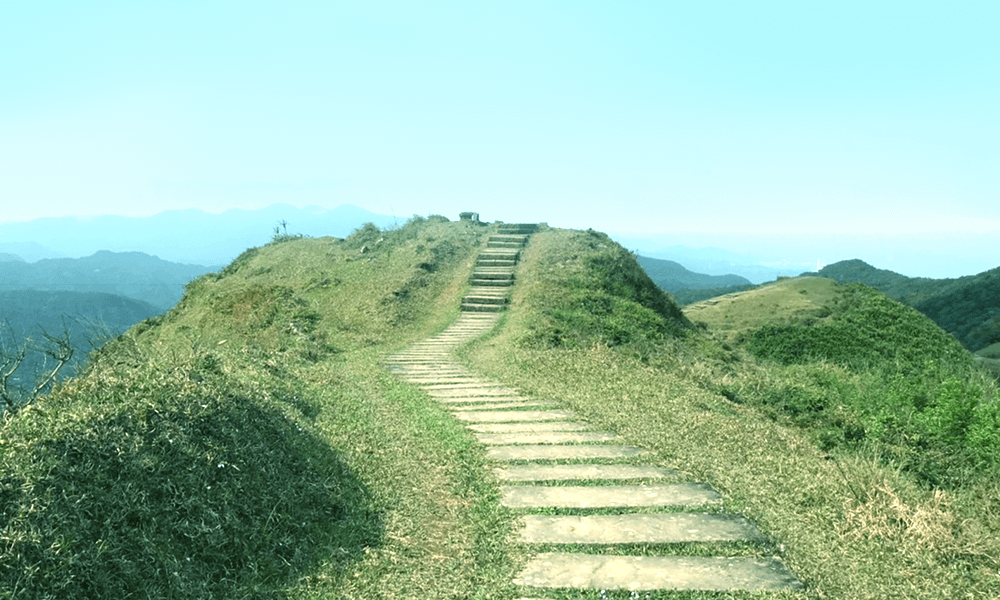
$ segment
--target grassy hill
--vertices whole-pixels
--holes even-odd
[[[442,329],[456,317],[475,257],[491,228],[417,217],[395,231],[366,225],[345,240],[280,238],[268,246],[249,250],[225,269],[190,282],[183,299],[167,314],[144,322],[103,348],[87,371],[0,425],[0,598],[493,598],[511,600],[523,596],[508,583],[527,558],[513,539],[514,514],[497,506],[499,494],[480,445],[425,393],[390,376],[380,362],[389,353]],[[524,252],[509,310],[495,331],[462,350],[463,359],[477,371],[569,408],[724,493],[728,510],[750,517],[775,543],[726,547],[734,554],[778,553],[807,586],[781,598],[988,598],[1000,595],[1000,497],[996,483],[997,386],[978,374],[970,355],[919,314],[870,291],[811,280],[777,293],[795,306],[787,310],[763,288],[730,318],[680,308],[652,282],[630,253],[600,232],[542,229]],[[889,334],[884,341],[865,332],[864,361],[842,360],[828,335],[868,321]],[[752,595],[684,593],[650,597],[701,599]],[[677,548],[653,545],[640,552],[669,555]],[[768,345],[767,327],[788,343]],[[590,598],[629,598],[627,593],[598,594]],[[882,396],[893,400],[866,412]]]
[[[819,271],[818,275],[844,283],[851,282],[861,283],[879,290],[888,296],[913,307],[929,317],[943,329],[951,333],[973,352],[1000,341],[1000,267],[976,275],[952,279],[910,278],[890,271],[877,269],[859,260],[848,260],[829,265]]]
[[[729,507],[748,516],[781,545],[774,549],[806,584],[807,590],[790,598],[896,598],[993,597],[1000,593],[999,568],[1000,494],[997,487],[997,386],[975,368],[971,355],[922,315],[868,288],[840,286],[822,278],[791,279],[706,303],[715,309],[687,306],[684,319],[657,310],[664,323],[641,309],[642,302],[623,294],[612,304],[579,302],[602,276],[603,256],[617,251],[594,233],[551,230],[537,234],[523,257],[510,311],[496,332],[465,350],[466,359],[477,369],[541,398],[559,401],[594,424],[648,449],[694,478],[707,481],[726,495]],[[606,336],[634,311],[649,315],[644,335]],[[862,338],[838,355],[837,336],[853,327]],[[783,334],[776,346],[766,345],[769,330]],[[668,555],[672,548],[647,547],[643,552]],[[813,349],[803,352],[797,344],[808,341],[817,333]]]
[[[146,321],[103,348],[87,372],[0,424],[0,598],[108,598],[447,597],[455,590],[495,589],[507,558],[492,549],[510,527],[496,518],[496,484],[486,481],[481,449],[442,409],[380,368],[379,359],[387,352],[444,327],[453,319],[486,228],[420,219],[392,232],[366,226],[347,239],[295,239],[249,250],[220,273],[206,275],[189,284],[181,302],[168,314]]]

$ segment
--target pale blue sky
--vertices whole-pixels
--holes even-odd
[[[697,232],[902,233],[933,231],[1000,231],[1000,2],[764,2],[573,1],[415,2],[138,2],[0,1],[0,222],[50,216],[100,214],[147,215],[171,208],[256,208],[278,202],[332,207],[349,202],[381,214],[445,214],[477,209],[488,220],[545,221],[557,226],[637,233]]]

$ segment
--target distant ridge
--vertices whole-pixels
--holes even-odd
[[[150,304],[160,311],[166,311],[180,300],[186,283],[199,276],[218,269],[211,267],[175,263],[139,252],[127,252],[121,253],[101,251],[84,258],[45,259],[34,263],[12,261],[0,262],[0,292],[22,290],[80,292],[98,292],[117,295]]]
[[[173,262],[206,265],[226,264],[247,248],[263,245],[271,240],[275,227],[287,221],[287,233],[314,237],[344,237],[367,221],[382,227],[389,227],[397,223],[401,225],[406,220],[373,213],[349,204],[330,209],[317,206],[301,208],[285,204],[276,204],[257,210],[231,209],[219,214],[212,214],[198,209],[168,210],[149,217],[98,216],[91,218],[64,217],[39,219],[23,222],[0,223],[0,251],[14,252],[28,260],[57,256],[79,258],[104,250],[116,252],[139,251]],[[32,243],[38,256],[33,259],[18,248]]]
[[[746,285],[750,285],[751,281],[741,276],[732,274],[720,275],[710,275],[692,272],[680,264],[674,261],[638,256],[638,262],[657,285],[666,290],[671,291],[695,288],[713,288]]]
[[[754,285],[750,280],[736,274],[712,275],[693,272],[674,261],[641,256],[637,256],[638,262],[657,286],[671,293],[677,303],[683,305],[716,296],[752,288]]]

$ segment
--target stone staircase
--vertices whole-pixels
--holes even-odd
[[[467,295],[462,299],[461,308],[462,312],[499,312],[505,309],[509,299],[510,288],[514,283],[514,275],[521,251],[526,245],[531,234],[537,230],[537,224],[500,224],[496,233],[488,238],[486,248],[482,250],[478,256],[471,280],[471,286]]]
[[[573,413],[550,401],[531,398],[513,389],[470,372],[453,357],[453,349],[490,330],[500,318],[497,311],[466,310],[462,314],[448,329],[387,359],[386,368],[404,380],[422,388],[474,433],[496,465],[494,472],[503,485],[502,504],[520,513],[519,542],[541,549],[512,582],[523,593],[538,599],[551,592],[563,598],[574,590],[685,590],[766,592],[801,589],[801,584],[779,558],[767,555],[768,539],[743,516],[725,512],[721,495],[705,483],[687,481],[675,470],[644,462],[655,458],[643,448],[623,444],[614,433],[593,430]],[[477,287],[511,287],[516,256],[530,235],[520,228],[516,233],[502,232],[492,237],[479,259],[514,261],[504,265],[483,264],[482,270],[507,269],[507,286],[479,285],[479,266],[469,296],[479,298]],[[632,548],[668,548],[684,544],[706,544],[740,542],[751,549],[738,556],[674,555],[670,552],[636,552]],[[514,257],[497,258],[494,249],[514,252]],[[476,301],[468,305],[495,305]],[[480,281],[500,281],[484,277]]]

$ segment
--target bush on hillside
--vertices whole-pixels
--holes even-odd
[[[0,597],[35,598],[168,598],[274,597],[273,592],[338,549],[355,555],[379,536],[378,518],[366,512],[366,491],[326,445],[290,416],[277,400],[294,393],[294,389],[246,387],[223,375],[217,359],[206,354],[166,370],[150,363],[138,368],[100,366],[0,426],[0,538]]]
[[[534,272],[524,273],[524,278],[533,280],[530,304],[533,309],[532,332],[524,343],[549,347],[586,347],[598,344],[609,346],[642,345],[681,335],[691,326],[668,294],[655,285],[636,260],[636,256],[611,240],[606,234],[590,230],[585,232],[575,231],[552,231],[545,235],[559,236],[558,246],[548,245],[539,254],[536,265],[525,267]]]
[[[766,326],[753,331],[740,341],[757,357],[799,369],[831,372],[824,364],[848,370],[839,380],[854,379],[852,386],[818,382],[814,385],[798,372],[793,383],[773,385],[758,395],[761,400],[797,422],[823,431],[821,436],[828,449],[844,443],[878,442],[887,459],[899,464],[930,486],[955,485],[985,460],[998,465],[1000,442],[996,386],[979,372],[971,355],[953,338],[920,313],[864,286],[853,284],[846,287],[841,305],[830,319],[810,325]]]

